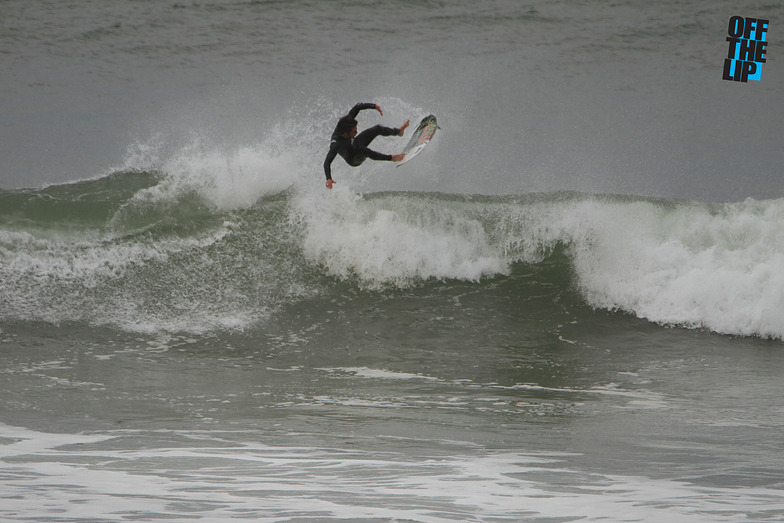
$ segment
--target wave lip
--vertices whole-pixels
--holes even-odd
[[[622,310],[659,323],[706,329],[723,334],[784,339],[784,241],[780,232],[784,222],[784,200],[762,201],[747,200],[741,203],[718,205],[692,203],[658,204],[651,202],[613,203],[598,206],[587,204],[577,209],[589,225],[590,236],[573,247],[573,261],[583,295],[591,306],[613,310]]]

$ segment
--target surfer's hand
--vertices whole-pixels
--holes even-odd
[[[405,156],[405,153],[400,153],[402,154],[397,154],[391,155],[391,160],[394,162],[399,162],[403,160]]]
[[[326,188],[331,190],[333,186],[334,182],[335,184],[336,182],[330,178],[326,180]]]
[[[383,117],[383,112],[379,105],[376,104],[375,108]]]

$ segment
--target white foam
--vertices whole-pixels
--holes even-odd
[[[512,258],[536,264],[558,244],[566,244],[583,297],[594,307],[628,312],[655,322],[709,329],[719,333],[777,338],[784,337],[784,221],[784,200],[762,201],[749,200],[725,205],[682,202],[660,202],[615,198],[576,197],[525,204],[490,205],[503,218],[496,223],[505,253]]]
[[[170,199],[179,194],[194,191],[218,211],[226,211],[248,208],[257,202],[260,197],[281,192],[293,184],[298,155],[296,150],[277,151],[263,144],[241,147],[233,151],[226,151],[218,148],[207,150],[185,150],[163,164],[167,177],[152,189],[160,198]]]
[[[153,260],[164,261],[168,253],[159,246],[143,242],[118,243],[112,244],[93,241],[72,241],[67,238],[37,238],[26,232],[10,232],[0,230],[0,251],[5,261],[2,269],[5,279],[26,277],[33,279],[56,279],[62,281],[77,281],[87,287],[92,287],[100,278],[117,276],[130,266]],[[170,250],[176,250],[182,246],[175,243]]]
[[[481,223],[444,205],[432,205],[401,197],[367,199],[341,188],[324,195],[301,198],[297,201],[298,209],[306,221],[306,232],[303,242],[303,249],[307,258],[322,265],[331,274],[342,278],[357,277],[368,286],[392,284],[405,285],[413,280],[440,279],[456,279],[479,281],[483,276],[507,272],[508,265],[491,244]]]
[[[306,227],[302,247],[307,258],[338,278],[356,278],[369,287],[391,284],[402,285],[431,278],[479,281],[482,277],[508,273],[510,261],[540,262],[557,244],[566,244],[582,295],[593,307],[625,311],[658,323],[705,328],[719,333],[784,338],[784,235],[784,200],[743,202],[721,205],[681,202],[659,202],[614,198],[574,197],[528,203],[460,202],[401,195],[366,198],[341,187],[332,191],[300,195],[295,202],[295,211]]]
[[[171,130],[166,133],[154,133],[148,142],[140,142],[129,148],[122,170],[136,169],[161,171],[161,179],[158,184],[142,191],[134,198],[138,202],[169,202],[191,193],[198,194],[212,210],[222,212],[249,208],[264,196],[279,193],[306,178],[312,182],[313,173],[323,160],[321,151],[316,152],[319,145],[328,144],[328,132],[324,126],[332,118],[311,112],[299,114],[292,110],[285,120],[279,122],[259,121],[258,134],[246,143],[228,143],[212,135],[219,134],[215,129],[190,129],[187,136],[180,136],[182,129]]]
[[[215,432],[155,431],[140,433],[120,431],[94,435],[47,434],[0,424],[0,473],[5,478],[0,515],[5,520],[74,520],[81,519],[166,521],[197,517],[219,522],[250,518],[256,521],[277,521],[295,518],[390,519],[439,523],[458,520],[525,519],[700,522],[736,521],[758,514],[781,514],[784,506],[779,489],[703,487],[673,480],[604,474],[570,467],[574,454],[492,451],[438,440],[438,446],[449,450],[449,455],[417,456],[392,451],[267,445],[236,439],[245,435]],[[165,446],[174,439],[177,445]],[[100,443],[112,439],[109,446]]]
[[[581,235],[572,236],[574,261],[580,284],[587,300],[596,307],[624,310],[657,322],[702,327],[724,334],[755,335],[779,338],[784,337],[784,237],[781,233],[784,222],[784,200],[761,202],[749,201],[712,208],[707,205],[682,205],[671,211],[649,203],[604,204],[584,203],[571,208],[571,221],[583,223]]]
[[[220,228],[199,236],[187,238],[174,237],[153,242],[144,239],[123,241],[89,241],[64,238],[37,238],[28,233],[0,231],[0,254],[4,259],[0,271],[6,290],[7,314],[30,321],[44,321],[56,324],[65,321],[86,321],[99,324],[113,325],[135,332],[184,331],[202,332],[215,328],[229,329],[241,327],[257,319],[264,310],[248,311],[198,309],[186,314],[161,314],[146,309],[135,293],[145,289],[125,288],[125,292],[112,292],[112,282],[122,281],[127,273],[139,267],[165,263],[173,256],[186,251],[200,251],[221,240],[227,233],[226,229]]]
[[[547,391],[568,395],[582,396],[583,395],[599,395],[617,397],[628,401],[618,408],[627,408],[632,405],[633,408],[654,409],[663,409],[670,408],[664,395],[649,390],[639,389],[632,390],[620,388],[618,385],[610,383],[603,386],[595,386],[588,389],[572,388],[564,388],[546,387],[538,385],[528,384],[517,384],[508,386],[492,385],[491,388],[515,390]]]
[[[347,373],[354,377],[369,379],[402,380],[422,380],[437,381],[437,378],[420,374],[408,373],[391,371],[383,369],[373,369],[365,367],[338,367],[336,368],[326,368],[316,369],[332,373]]]

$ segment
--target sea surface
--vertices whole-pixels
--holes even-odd
[[[688,522],[784,521],[784,151],[780,29],[784,8],[776,2],[512,1],[175,1],[0,1],[0,497],[0,521],[73,522],[147,521]],[[392,127],[436,113],[441,127],[430,146],[405,166],[369,161],[357,168],[333,163],[334,190],[326,191],[322,164],[336,120],[357,102],[375,102],[384,110],[359,113],[360,129],[379,123]],[[768,57],[759,82],[722,81],[728,21],[734,15],[770,19]],[[374,149],[398,153],[408,136],[377,138]]]

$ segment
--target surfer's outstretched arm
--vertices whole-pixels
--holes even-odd
[[[336,156],[338,152],[338,147],[333,143],[326,157],[323,165],[325,174],[327,179],[331,179],[331,165]]]
[[[361,110],[371,109],[375,109],[383,116],[383,112],[377,104],[373,103],[358,103],[349,111],[348,116],[355,118]]]

